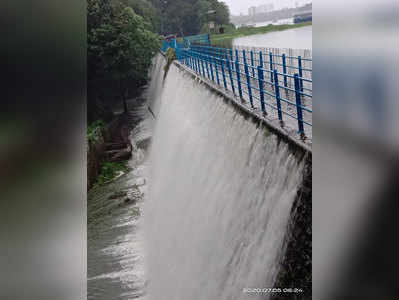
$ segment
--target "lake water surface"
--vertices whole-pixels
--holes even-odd
[[[265,34],[259,34],[236,38],[233,41],[233,46],[261,47],[280,48],[307,49],[312,49],[312,25],[303,27],[281,31],[270,32]]]

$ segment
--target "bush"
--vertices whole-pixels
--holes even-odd
[[[102,165],[100,173],[97,178],[97,184],[99,185],[103,185],[108,182],[110,181],[121,171],[125,172],[128,171],[128,167],[126,166],[126,162],[106,162]]]
[[[98,141],[98,140],[101,135],[102,130],[104,127],[104,122],[101,120],[97,120],[89,125],[87,128],[87,138],[89,142],[94,142]]]

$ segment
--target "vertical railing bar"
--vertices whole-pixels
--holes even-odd
[[[287,87],[287,74],[286,76],[287,72],[286,63],[286,57],[284,52],[282,55],[282,58],[283,69],[284,79],[284,86]]]
[[[252,76],[255,77],[254,62],[254,54],[252,49],[250,52],[251,65],[252,71]]]
[[[214,76],[212,64],[212,57],[213,56],[209,57],[210,68],[211,76],[213,83],[215,81],[214,78]]]
[[[224,66],[224,61],[221,61],[221,68],[223,80],[224,86],[227,91],[227,84],[225,75]]]
[[[264,97],[263,82],[264,78],[263,74],[263,70],[261,66],[260,64],[257,68],[258,72],[258,81],[260,94],[261,108],[262,111],[265,116],[267,114],[265,108],[265,101]]]
[[[216,73],[217,85],[220,86],[219,76],[219,72],[217,66],[217,59],[215,56],[214,61],[215,71]]]
[[[294,75],[295,86],[295,90],[296,106],[297,110],[298,130],[299,135],[300,133],[301,139],[305,139],[304,127],[303,122],[303,117],[301,101],[300,88],[300,81],[297,74]]]
[[[269,52],[269,58],[270,72],[271,70],[270,74],[270,78],[272,84],[273,82],[273,59],[272,52]]]
[[[230,80],[233,93],[235,96],[235,90],[234,83],[232,75],[231,64],[230,66],[230,61],[227,60],[227,63],[226,63],[228,67],[229,76]]]
[[[274,70],[273,73],[274,77],[275,95],[276,100],[277,104],[278,113],[278,117],[280,121],[280,125],[283,127],[284,125],[282,117],[281,103],[279,89],[278,81],[278,77],[277,70]]]
[[[241,84],[240,77],[240,70],[239,66],[238,57],[236,57],[238,59],[235,62],[236,71],[237,81],[238,85],[239,95],[242,101],[243,99],[244,101],[243,97]]]
[[[248,93],[250,101],[251,107],[254,108],[252,94],[252,92],[250,80],[248,66],[246,61],[244,57],[244,65],[246,77],[248,90]]]
[[[302,76],[303,78],[302,73],[302,61],[301,56],[298,56],[298,66],[300,81],[299,80],[300,84],[300,89],[302,93],[303,91],[303,83]]]
[[[210,79],[210,75],[208,65],[208,58],[206,54],[205,57],[205,63],[207,75],[208,79]]]

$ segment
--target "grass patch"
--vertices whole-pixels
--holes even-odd
[[[99,137],[101,136],[101,132],[104,127],[104,123],[102,120],[98,120],[88,125],[87,130],[87,138],[89,142],[94,142],[98,141]]]
[[[108,182],[112,180],[120,171],[127,172],[128,170],[128,166],[127,168],[126,162],[104,162],[101,168],[100,174],[98,175],[97,180],[97,184],[99,185],[103,185]]]

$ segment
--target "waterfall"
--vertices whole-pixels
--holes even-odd
[[[151,170],[148,194],[143,212],[147,275],[149,280],[147,296],[151,300],[199,300],[248,299],[249,295],[243,292],[244,288],[272,288],[278,271],[283,242],[291,209],[301,178],[303,164],[289,150],[287,145],[264,128],[245,118],[234,108],[176,67],[171,66],[163,87],[156,92],[160,104],[154,131],[150,157]],[[266,295],[251,295],[251,299],[265,299]],[[156,64],[162,64],[162,60],[157,57]]]

